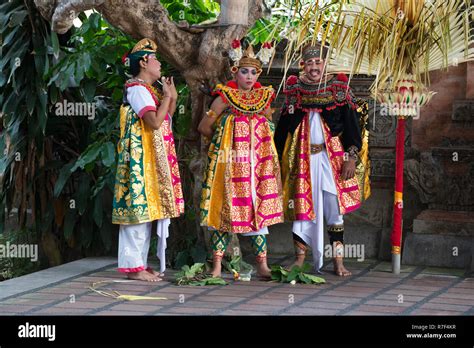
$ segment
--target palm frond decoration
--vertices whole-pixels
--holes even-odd
[[[287,67],[299,59],[303,47],[309,43],[319,43],[330,46],[327,73],[341,72],[355,74],[375,75],[376,79],[371,89],[375,97],[380,88],[387,90],[397,90],[400,81],[409,79],[420,90],[429,84],[428,71],[443,69],[474,59],[474,30],[471,26],[474,10],[470,0],[363,0],[323,1],[319,0],[310,5],[296,1],[294,13],[299,13],[298,24],[294,26],[288,36],[288,47],[286,53],[286,63]]]

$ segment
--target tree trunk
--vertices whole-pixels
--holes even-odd
[[[219,23],[222,25],[248,25],[248,5],[249,5],[247,0],[221,0],[221,13],[219,17]]]

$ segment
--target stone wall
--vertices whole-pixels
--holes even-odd
[[[474,63],[470,62],[449,67],[447,71],[432,72],[430,76],[431,84],[430,89],[437,93],[429,104],[422,109],[420,119],[412,121],[412,140],[413,156],[405,162],[405,172],[408,182],[417,192],[419,198],[426,207],[414,220],[414,224],[407,237],[403,254],[405,263],[464,268],[472,271],[474,247],[474,114]]]

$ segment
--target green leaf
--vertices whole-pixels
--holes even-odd
[[[97,182],[94,186],[92,190],[92,197],[94,197],[100,193],[103,189],[107,181],[108,177],[111,174],[104,173],[104,174],[100,176]]]
[[[56,32],[52,31],[51,34],[51,40],[53,52],[54,57],[57,58],[59,57],[59,42],[58,37]]]
[[[12,113],[17,110],[18,105],[19,101],[19,96],[14,90],[9,96],[3,105],[3,109],[2,111],[6,114]]]
[[[204,280],[205,284],[203,285],[227,285],[227,283],[224,279],[216,277],[211,277],[213,278],[208,278]]]
[[[99,143],[94,143],[90,145],[89,145],[85,151],[83,152],[74,165],[71,170],[71,173],[75,171],[79,168],[84,169],[85,166],[90,163],[96,161],[96,160],[99,155],[101,151],[101,144]]]
[[[296,283],[315,284],[323,283],[326,281],[322,278],[318,277],[302,272],[302,269],[307,269],[307,266],[303,265],[303,267],[293,266],[290,272],[289,272],[282,267],[278,265],[272,265],[271,270],[272,280],[284,283],[289,283],[293,281],[298,282]],[[311,270],[311,265],[308,264],[310,268]]]
[[[195,263],[195,264],[191,266],[190,271],[192,274],[193,275],[197,274],[202,272],[204,268],[204,263]]]
[[[3,41],[2,45],[4,49],[6,47],[7,47],[15,36],[15,35],[21,27],[19,26],[17,26],[9,33],[8,34]]]
[[[57,102],[58,98],[58,91],[57,87],[53,85],[53,86],[50,87],[49,92],[50,90],[49,97],[50,95],[50,100],[51,104],[55,104]]]
[[[0,72],[0,87],[3,87],[6,83],[6,77],[4,73]]]
[[[307,263],[304,263],[300,269],[301,272],[306,273],[311,272],[312,268],[313,268],[311,264]]]
[[[121,90],[117,89],[115,89],[112,95],[112,97],[113,101],[117,102],[122,100],[123,96],[123,92]]]
[[[91,25],[91,29],[98,30],[96,29],[100,29],[99,25],[100,25],[101,18],[100,14],[96,13],[92,13],[89,17],[88,20],[90,21]]]
[[[60,171],[59,174],[58,178],[55,184],[54,191],[54,197],[58,197],[62,191],[65,185],[71,174],[71,169],[73,165],[73,163],[69,163],[65,165],[64,165]]]
[[[86,101],[87,102],[92,102],[96,90],[96,86],[97,82],[92,80],[89,80],[84,83],[83,84],[82,91],[83,89],[84,98]]]
[[[312,283],[317,284],[321,284],[326,282],[323,278],[319,277],[310,274],[306,274],[305,272],[304,276],[310,279]]]
[[[233,257],[229,264],[230,268],[238,272],[240,272],[241,260],[241,256],[239,255]]]
[[[294,266],[288,275],[286,281],[288,282],[292,282],[290,281],[296,280],[300,272],[298,268]]]
[[[311,280],[308,278],[306,274],[302,273],[301,272],[298,276],[299,280],[298,278],[299,282],[301,282],[307,284],[311,284]]]
[[[61,74],[61,78],[59,81],[59,87],[61,91],[63,91],[68,87],[69,87],[71,83],[70,79],[74,76],[75,69],[73,68],[75,67],[74,64],[71,64],[66,67],[65,72]]]
[[[20,36],[15,38],[15,42],[10,48],[7,53],[3,53],[2,59],[0,61],[0,71],[3,71],[4,68],[10,61],[13,65],[16,61],[14,59],[19,58],[21,64],[21,59],[25,53],[28,47],[29,43],[26,39],[26,33],[23,32]]]
[[[24,20],[28,13],[26,10],[22,10],[24,11],[17,11],[12,14],[10,19],[9,26],[12,27],[18,26],[19,24],[23,23]]]
[[[105,143],[104,143],[101,149],[101,152],[102,162],[104,166],[109,167],[115,164],[115,147],[113,143],[111,142],[107,142]]]

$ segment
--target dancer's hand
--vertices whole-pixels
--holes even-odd
[[[172,77],[169,79],[170,85],[170,90],[172,99],[177,100],[178,96],[178,95],[174,82],[174,77]]]
[[[162,84],[163,92],[164,97],[168,97],[172,98],[172,92],[171,87],[169,82],[169,78],[163,77],[161,79]]]
[[[341,177],[342,180],[347,180],[353,178],[355,174],[356,161],[352,158],[349,158],[349,159],[343,162]]]

